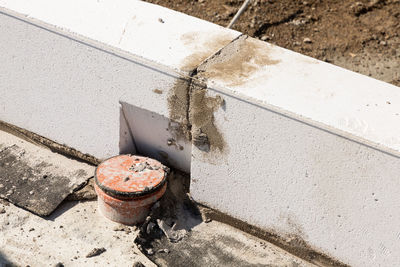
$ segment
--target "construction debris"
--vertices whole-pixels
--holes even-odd
[[[81,187],[94,173],[94,167],[84,163],[69,159],[59,154],[52,152],[46,148],[37,146],[0,130],[0,197],[41,216],[47,216],[72,192],[77,188]]]
[[[105,252],[107,250],[103,247],[101,248],[95,248],[85,256],[87,257],[85,258],[89,258],[97,256]]]

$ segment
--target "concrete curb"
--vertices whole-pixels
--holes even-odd
[[[8,42],[0,42],[0,49],[9,53],[0,53],[0,60],[7,63],[0,66],[2,92],[0,119],[100,159],[122,152],[139,152],[192,174],[191,193],[196,201],[278,236],[290,243],[294,236],[315,250],[353,266],[391,266],[400,260],[396,253],[400,248],[396,228],[400,218],[398,214],[397,177],[400,170],[400,139],[396,136],[400,129],[400,92],[398,87],[274,46],[180,13],[139,1],[102,1],[85,0],[79,13],[66,1],[41,0],[34,3],[24,0],[1,0],[0,33]]]

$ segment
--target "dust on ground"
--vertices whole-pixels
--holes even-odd
[[[362,0],[358,1],[334,0],[306,0],[302,1],[284,0],[254,0],[234,25],[233,29],[262,40],[366,75],[400,86],[400,0]],[[195,1],[187,0],[146,0],[146,1],[170,8],[226,27],[243,2],[242,0],[199,0]]]

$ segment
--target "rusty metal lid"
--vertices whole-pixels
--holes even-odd
[[[165,184],[168,171],[169,169],[156,160],[145,157],[130,155],[120,155],[108,159],[102,162],[95,170],[95,181],[98,187],[107,194],[116,197],[133,197],[142,196],[153,192]]]

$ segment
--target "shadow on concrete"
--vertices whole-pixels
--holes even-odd
[[[17,267],[18,265],[12,262],[0,251],[0,267]]]
[[[43,218],[43,219],[51,221],[54,221],[60,216],[79,203],[79,201],[63,201],[55,210],[55,211],[48,216]]]
[[[188,235],[194,227],[202,223],[202,218],[201,213],[197,206],[190,198],[188,194],[190,185],[190,176],[174,169],[170,174],[168,178],[168,184],[166,192],[162,198],[153,207],[150,214],[140,228],[140,231],[135,241],[140,249],[146,254],[153,249],[155,243],[157,243],[164,239],[174,243],[178,242]]]

